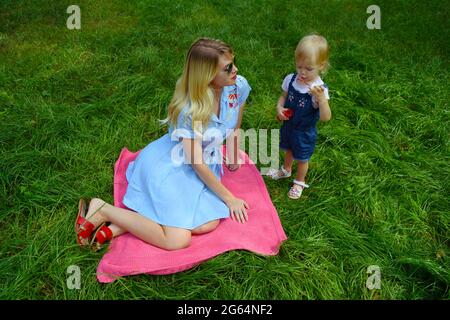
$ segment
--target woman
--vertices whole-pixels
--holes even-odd
[[[222,167],[221,144],[225,138],[236,147],[237,134],[235,130],[241,125],[243,106],[251,89],[244,77],[238,76],[231,47],[221,41],[203,38],[194,42],[188,53],[182,77],[178,80],[172,100],[168,108],[168,118],[164,121],[170,124],[168,133],[145,147],[134,161],[130,163],[126,173],[128,187],[122,203],[132,210],[115,207],[97,198],[92,199],[87,210],[84,201],[80,200],[79,210],[75,225],[78,243],[83,246],[91,242],[100,245],[106,241],[125,232],[129,232],[152,245],[168,250],[174,250],[188,247],[192,234],[200,234],[212,231],[219,225],[220,219],[230,216],[241,223],[248,220],[247,210],[249,206],[244,200],[237,198],[221,183]],[[230,171],[238,170],[237,156],[238,148],[234,147],[228,157],[236,160],[227,166]]]

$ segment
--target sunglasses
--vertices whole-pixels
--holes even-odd
[[[232,72],[234,64],[235,66],[236,61],[234,58],[234,61],[226,66],[224,70],[225,71],[226,71],[229,76]]]

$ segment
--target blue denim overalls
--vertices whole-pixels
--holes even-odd
[[[285,150],[291,150],[293,154],[294,159],[304,162],[308,161],[314,152],[317,136],[317,130],[316,125],[319,119],[319,109],[313,108],[312,96],[308,93],[302,93],[293,88],[293,84],[298,74],[294,74],[289,84],[287,97],[283,108],[288,108],[293,110],[293,115],[288,121],[284,121],[280,131],[280,149]]]

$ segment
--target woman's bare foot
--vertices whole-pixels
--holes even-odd
[[[86,215],[86,219],[92,223],[95,227],[96,228],[106,221],[106,218],[103,212],[102,213],[102,208],[107,204],[106,202],[98,198],[94,198],[90,201],[88,210]]]
[[[89,244],[92,234],[100,225],[106,221],[106,219],[101,209],[107,203],[102,200],[97,198],[95,198],[90,201],[89,207],[86,213],[84,222],[79,224],[77,219],[77,223],[75,226],[75,231],[77,235],[77,241],[79,245],[84,246]]]

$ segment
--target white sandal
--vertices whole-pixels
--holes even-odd
[[[287,171],[282,165],[281,168],[279,170],[271,169],[268,171],[267,175],[269,176],[274,180],[278,180],[283,178],[287,178],[291,176],[291,171]]]
[[[309,188],[309,185],[306,184],[302,181],[294,180],[293,182],[294,184],[291,188],[288,193],[288,197],[292,199],[299,199],[301,196],[302,192],[305,188]]]

